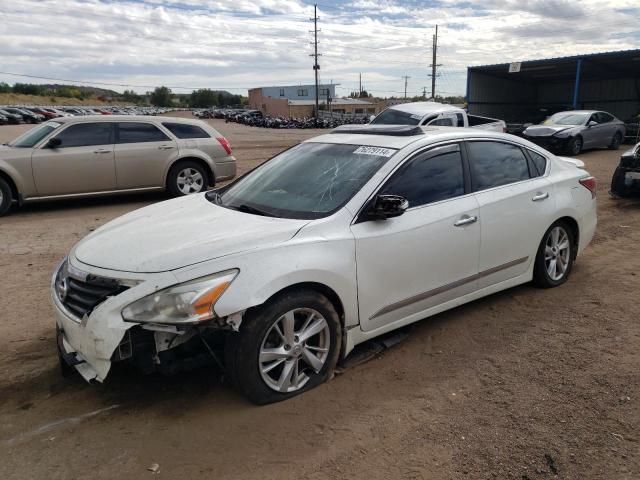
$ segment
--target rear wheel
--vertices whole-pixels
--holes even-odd
[[[567,151],[569,154],[574,156],[579,154],[582,150],[583,143],[581,137],[573,137],[575,138],[571,138],[567,144]]]
[[[550,288],[560,285],[565,282],[570,275],[575,254],[574,250],[575,246],[573,231],[567,223],[562,221],[556,222],[546,231],[538,249],[535,261],[533,279],[535,285],[542,288]]]
[[[4,179],[0,178],[0,216],[4,215],[10,208],[12,203],[13,199],[12,191],[10,186]]]
[[[618,131],[614,136],[611,142],[608,147],[609,149],[614,150],[618,150],[620,146],[622,139],[622,135]]]
[[[337,313],[329,300],[315,291],[301,289],[291,291],[277,297],[255,311],[246,314],[240,332],[229,335],[225,347],[225,360],[227,371],[234,384],[254,403],[265,404],[284,400],[313,388],[331,377],[338,359],[341,345],[341,324]]]
[[[182,161],[173,166],[170,171],[168,176],[167,185],[168,190],[172,196],[183,196],[195,193],[199,193],[205,191],[208,183],[207,178],[207,174],[205,170],[199,163],[191,161]]]

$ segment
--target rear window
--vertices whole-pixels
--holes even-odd
[[[162,125],[166,128],[179,139],[209,138],[212,138],[205,130],[198,126],[189,124],[177,123],[163,123]]]
[[[423,115],[408,113],[393,109],[387,109],[375,118],[370,124],[398,125],[418,125]]]

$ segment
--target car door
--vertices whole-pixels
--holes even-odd
[[[403,215],[383,220],[356,221],[351,228],[355,238],[360,322],[362,330],[371,331],[395,322],[418,320],[431,308],[475,290],[478,264],[480,230],[477,201],[471,193],[459,143],[432,148],[416,155],[397,170],[377,193],[402,195],[409,200],[409,207]]]
[[[60,145],[55,148],[50,148],[47,143],[33,150],[32,157],[32,169],[38,195],[42,196],[97,192],[116,189],[116,180],[114,158],[113,131],[113,124],[109,122],[88,122],[71,124],[53,136],[60,141]]]
[[[537,157],[535,163],[525,150],[518,145],[499,141],[466,141],[472,184],[479,207],[479,216],[481,225],[479,263],[479,289],[525,274],[536,253],[543,235],[554,219],[555,207],[551,184],[539,169],[546,168],[547,159],[534,152]]]
[[[613,116],[605,112],[598,112],[598,116],[600,123],[602,126],[602,136],[600,146],[605,147],[609,146],[612,142],[614,137],[618,130],[615,120]]]
[[[157,126],[151,122],[137,121],[118,122],[115,151],[115,157],[118,187],[122,189],[164,186],[166,167],[178,153],[178,144]]]
[[[597,147],[602,146],[606,135],[607,126],[603,124],[599,113],[597,112],[591,115],[587,123],[587,126],[583,132],[584,146],[587,147]],[[590,122],[595,122],[595,125],[589,125]]]

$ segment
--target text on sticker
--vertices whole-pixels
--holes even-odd
[[[367,146],[359,146],[353,153],[355,154],[370,155],[386,157],[391,157],[395,152],[395,150],[386,148]]]

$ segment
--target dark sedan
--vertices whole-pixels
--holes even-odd
[[[0,114],[8,119],[8,123],[13,124],[19,124],[24,122],[22,115],[11,113],[3,109],[0,109]]]
[[[555,113],[541,124],[528,127],[522,134],[525,138],[555,153],[567,153],[571,155],[578,155],[584,148],[603,148],[618,149],[624,137],[625,131],[624,123],[608,113],[600,111],[582,110]]]
[[[623,197],[640,194],[640,142],[622,155],[619,163],[612,177],[611,188],[610,192],[612,196]]]

